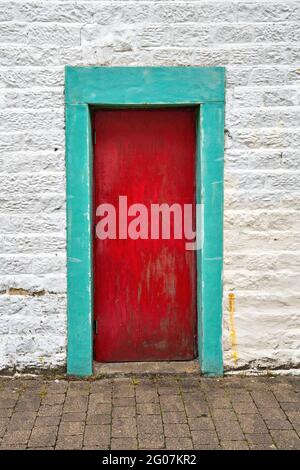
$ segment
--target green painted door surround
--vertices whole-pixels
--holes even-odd
[[[67,326],[68,330],[67,369],[69,375],[88,376],[93,373],[93,298],[92,243],[92,193],[93,151],[92,146],[91,107],[121,107],[198,106],[197,139],[196,190],[196,202],[202,204],[201,236],[202,249],[197,252],[197,301],[198,323],[198,354],[201,371],[204,375],[217,376],[223,375],[222,338],[222,278],[223,256],[223,193],[224,143],[224,111],[225,69],[221,67],[75,67],[67,66],[65,70],[66,137],[67,218]]]

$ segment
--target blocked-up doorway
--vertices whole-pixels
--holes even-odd
[[[94,154],[93,174],[95,230],[93,259],[94,273],[94,313],[96,324],[94,340],[95,359],[102,362],[127,361],[182,360],[192,359],[197,355],[196,334],[196,255],[194,250],[187,249],[184,228],[184,214],[191,208],[190,214],[195,228],[196,176],[196,107],[132,109],[101,109],[93,112]]]
[[[198,356],[201,372],[208,375],[220,375],[223,371],[222,342],[223,200],[224,106],[225,76],[222,67],[66,67],[66,173],[67,177],[68,331],[68,373],[81,376],[93,374],[93,340],[96,335],[96,359],[103,361],[170,359],[187,359]],[[183,240],[176,239],[165,245],[165,240],[130,240],[127,249],[122,240],[108,240],[100,245],[95,239],[95,205],[107,198],[118,196],[126,196],[130,203],[160,203],[163,196],[169,203],[186,201],[202,205],[201,217],[196,217],[196,232],[201,244],[193,254],[183,250]],[[94,128],[99,126],[100,133],[96,131],[96,145],[93,140]],[[114,118],[122,111],[124,119]],[[106,143],[101,148],[101,133]],[[98,116],[94,127],[95,109]],[[128,264],[125,277],[124,263]],[[158,276],[163,273],[164,283]]]

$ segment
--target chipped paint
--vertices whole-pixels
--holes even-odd
[[[19,288],[12,288],[14,287],[8,288],[7,293],[7,294],[12,295],[32,296],[35,297],[35,296],[40,297],[38,296],[43,296],[46,294],[45,290],[35,291],[31,291],[27,289]]]

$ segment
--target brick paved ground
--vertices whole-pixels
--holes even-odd
[[[14,379],[0,378],[0,449],[166,449],[300,449],[300,378],[292,377],[270,378],[260,377],[209,379],[189,375],[181,377],[125,378],[103,379],[92,381],[73,381],[18,378]]]

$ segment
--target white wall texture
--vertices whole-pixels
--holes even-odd
[[[0,370],[21,370],[64,367],[66,356],[66,271],[64,133],[64,65],[144,65],[226,66],[227,77],[226,112],[225,194],[224,332],[224,358],[227,371],[237,368],[296,369],[300,364],[300,217],[300,1],[275,1],[176,1],[151,0],[147,1],[106,1],[0,0]],[[235,311],[230,320],[227,297],[230,292],[235,294]]]

